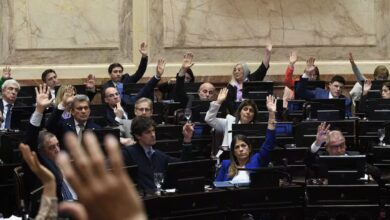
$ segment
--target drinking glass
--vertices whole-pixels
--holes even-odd
[[[184,117],[187,119],[187,123],[191,122],[190,121],[190,119],[192,115],[192,113],[191,109],[187,108],[186,108],[184,113]]]
[[[385,143],[383,141],[385,137],[385,130],[384,128],[382,129],[378,129],[378,137],[380,141],[379,144],[379,146],[385,146]]]
[[[162,185],[164,182],[164,173],[159,172],[155,172],[157,173],[154,173],[154,182],[156,186],[157,190],[156,193],[157,195],[161,195],[161,191]]]

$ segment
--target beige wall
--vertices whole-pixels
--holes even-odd
[[[348,51],[352,51],[362,71],[371,74],[376,65],[381,64],[389,65],[389,8],[389,1],[385,0],[225,0],[60,0],[53,1],[41,0],[0,0],[0,65],[12,64],[15,79],[37,79],[45,68],[55,68],[62,78],[79,79],[93,72],[100,78],[107,77],[107,67],[110,62],[120,62],[125,64],[126,70],[132,73],[138,64],[140,57],[138,50],[139,44],[143,41],[148,41],[150,58],[147,76],[153,75],[156,60],[163,55],[168,63],[165,76],[174,76],[179,68],[183,53],[190,49],[195,55],[195,65],[193,69],[198,76],[229,75],[235,62],[248,61],[252,70],[259,65],[265,43],[272,42],[274,46],[269,75],[283,75],[290,50],[297,50],[300,58],[296,68],[298,73],[303,70],[305,59],[309,56],[315,56],[321,72],[327,74],[334,73],[351,74],[350,65],[346,59]]]

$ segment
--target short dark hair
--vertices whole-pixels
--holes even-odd
[[[146,131],[151,127],[156,127],[156,124],[152,118],[142,116],[138,116],[132,119],[131,128],[131,132],[134,138],[137,140],[136,135],[142,135],[142,133]]]
[[[382,87],[385,86],[389,89],[390,89],[390,82],[384,82],[382,86]]]
[[[47,69],[41,74],[41,78],[43,82],[46,82],[46,78],[49,73],[55,73],[57,75],[54,69]]]
[[[251,106],[253,108],[254,112],[254,116],[251,122],[256,122],[257,115],[258,109],[256,104],[253,100],[249,99],[247,100],[242,101],[237,110],[235,114],[236,120],[236,122],[237,124],[240,119],[240,114],[242,109],[246,106]]]
[[[105,93],[108,88],[113,88],[118,89],[114,86],[106,86],[108,87],[104,87],[101,91],[101,95],[104,100],[105,97]]]
[[[122,72],[124,68],[123,67],[120,63],[113,63],[109,65],[108,69],[108,73],[111,74],[114,68],[119,67],[122,69]]]
[[[53,137],[57,137],[54,134],[46,130],[43,130],[39,132],[38,139],[38,150],[42,150],[45,146],[44,147],[44,142],[48,139]]]
[[[336,75],[332,77],[330,83],[337,82],[342,83],[344,86],[346,84],[345,80],[342,76],[338,75]]]

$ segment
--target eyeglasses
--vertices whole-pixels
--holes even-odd
[[[149,112],[152,110],[149,108],[136,108],[137,111],[144,112]]]

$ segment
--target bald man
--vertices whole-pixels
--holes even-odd
[[[198,95],[200,100],[203,101],[212,101],[214,97],[215,92],[215,88],[211,83],[207,82],[201,84],[198,91]]]
[[[324,121],[318,126],[316,138],[315,142],[311,145],[310,154],[306,161],[306,165],[310,168],[314,168],[312,165],[316,163],[319,155],[342,156],[354,155],[358,155],[360,152],[352,151],[346,151],[346,141],[341,131],[336,130],[330,131],[330,124],[327,125]],[[381,171],[376,167],[367,163],[366,162],[365,169],[365,173],[370,175],[374,178],[377,183],[381,184],[382,182],[381,175]],[[320,151],[321,146],[325,146],[325,152]]]

